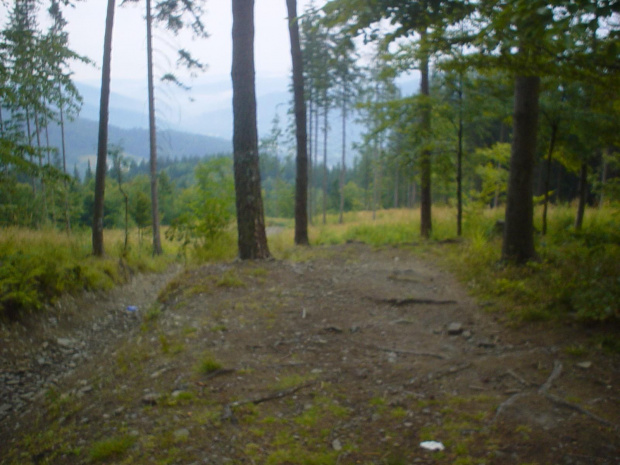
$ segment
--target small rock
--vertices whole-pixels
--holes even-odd
[[[339,439],[336,439],[332,441],[332,448],[336,451],[341,451],[342,449],[342,445]]]
[[[146,404],[147,405],[152,405],[152,406],[156,405],[160,397],[160,395],[155,393],[148,393],[142,397],[142,403]]]
[[[454,323],[450,323],[447,329],[448,334],[451,335],[458,335],[462,333],[463,331],[463,326],[462,324],[457,322],[452,322]]]
[[[481,348],[493,348],[497,345],[495,343],[487,339],[480,339],[482,340],[478,341],[477,346]]]
[[[183,428],[176,430],[173,434],[174,438],[178,441],[182,440],[186,440],[188,439],[190,434],[189,430],[185,428]]]
[[[356,325],[354,325],[349,328],[350,333],[356,333],[361,331],[361,330],[360,326]]]
[[[66,348],[73,348],[75,344],[75,341],[71,339],[67,338],[57,338],[57,340],[56,341],[59,346]]]
[[[151,374],[150,378],[154,379],[160,376],[169,369],[167,368],[163,368]]]
[[[184,391],[182,390],[176,390],[171,393],[171,397],[175,399],[179,397],[180,395],[184,393]]]
[[[472,337],[472,335],[471,331],[467,330],[462,333],[462,336],[467,339],[468,339]]]
[[[576,366],[585,370],[586,370],[592,367],[592,362],[590,361],[586,361],[578,363],[577,362]]]

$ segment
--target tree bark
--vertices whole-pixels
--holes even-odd
[[[157,177],[157,149],[156,128],[154,87],[153,78],[153,60],[151,0],[146,0],[146,17],[147,39],[147,77],[149,108],[149,131],[150,153],[150,182],[153,244],[153,255],[162,255],[162,248],[160,234],[158,200]]]
[[[432,225],[431,210],[432,206],[431,187],[431,152],[428,147],[424,147],[421,152],[420,161],[421,183],[421,236],[424,238],[429,238],[432,230]],[[428,55],[422,58],[420,67],[421,77],[421,94],[423,99],[421,119],[422,130],[430,138],[431,124],[431,114],[429,76],[429,64]]]
[[[517,76],[515,82],[513,137],[510,164],[510,169],[502,253],[502,260],[522,264],[536,257],[534,242],[533,213],[533,181],[537,136],[537,129],[539,106],[539,94],[540,78],[536,76]]]
[[[323,116],[324,121],[323,122],[323,169],[322,188],[323,192],[322,207],[322,222],[324,226],[326,223],[327,197],[327,176],[328,172],[327,167],[327,145],[328,123],[328,114],[329,112],[328,107],[327,96],[325,96],[325,104]]]
[[[339,224],[343,224],[344,203],[345,199],[344,194],[344,190],[346,171],[346,123],[347,113],[346,92],[347,91],[343,92],[342,115],[342,160],[339,184],[340,190],[339,220]]]
[[[104,47],[102,67],[102,81],[100,103],[100,108],[98,142],[96,173],[95,176],[95,191],[93,220],[92,227],[92,243],[94,255],[100,257],[104,256],[103,227],[103,218],[105,187],[105,179],[107,167],[107,151],[109,107],[112,39],[114,16],[115,0],[108,0],[105,31],[104,38]]]
[[[552,160],[558,128],[558,122],[553,122],[551,128],[551,135],[546,163],[546,167],[544,187],[543,215],[542,218],[542,236],[546,235],[547,229],[547,216],[549,199],[549,195],[551,172],[551,166]]]
[[[461,237],[462,233],[463,200],[462,202],[462,170],[463,148],[463,86],[462,75],[459,81],[459,87],[458,98],[459,98],[458,133],[457,168],[457,236]]]
[[[259,165],[256,111],[254,52],[254,0],[232,0],[233,24],[232,30],[233,46],[232,69],[231,73],[233,88],[233,117],[234,121],[233,136],[234,164],[239,256],[242,259],[265,259],[270,257],[265,229]]]
[[[296,163],[295,218],[295,245],[309,245],[308,232],[308,163],[307,146],[308,142],[307,131],[306,110],[304,90],[303,64],[298,21],[296,0],[286,0],[287,5],[293,74],[294,106],[295,115],[297,148]]]
[[[579,189],[578,206],[576,218],[574,227],[578,231],[582,229],[586,203],[587,199],[588,185],[587,181],[588,167],[587,163],[584,160],[581,165],[579,183]]]

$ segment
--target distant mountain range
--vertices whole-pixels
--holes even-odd
[[[156,92],[157,97],[158,155],[163,158],[179,158],[191,156],[205,156],[232,151],[232,131],[233,123],[231,99],[232,95],[230,80],[226,77],[204,80],[193,87],[188,94],[174,89]],[[149,158],[147,98],[144,82],[136,80],[113,81],[110,102],[109,144],[121,145],[126,155],[138,161]],[[66,124],[67,164],[72,169],[75,164],[81,172],[85,172],[89,159],[94,169],[96,158],[100,94],[98,83],[76,83],[83,98],[83,104],[79,117],[74,121]],[[275,114],[280,117],[280,130],[285,130],[288,125],[290,99],[288,78],[284,77],[257,78],[257,121],[259,138],[270,134]],[[339,111],[333,111],[329,123],[334,132],[328,147],[328,164],[337,163],[340,156]],[[352,116],[349,120],[348,139],[351,145],[359,140],[362,129]],[[410,79],[401,84],[404,95],[417,91],[417,79]],[[52,146],[60,147],[60,131],[56,128],[50,128],[50,142]]]

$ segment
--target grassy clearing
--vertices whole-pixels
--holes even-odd
[[[374,220],[371,212],[357,212],[346,214],[344,224],[338,224],[336,215],[328,216],[326,225],[316,224],[310,228],[310,238],[313,245],[339,244],[348,241],[361,241],[377,247],[389,245],[409,245],[441,262],[458,276],[478,298],[500,308],[515,321],[575,320],[582,323],[620,322],[620,210],[613,206],[587,210],[583,230],[578,232],[573,229],[575,211],[572,206],[551,207],[548,216],[548,235],[536,237],[539,260],[522,267],[500,264],[502,237],[496,226],[497,219],[503,219],[503,210],[471,208],[465,211],[462,240],[453,241],[456,237],[456,212],[454,208],[438,207],[433,208],[433,233],[430,241],[421,241],[419,233],[419,210],[385,210],[376,212]],[[303,261],[311,258],[312,254],[307,248],[293,247],[293,231],[286,230],[269,240],[271,249],[277,257]],[[541,209],[535,211],[535,227],[540,230]],[[606,340],[599,345],[613,350],[613,345]]]
[[[107,256],[103,259],[97,259],[91,255],[91,238],[88,232],[76,232],[70,236],[55,230],[36,231],[14,228],[2,228],[0,232],[0,311],[0,317],[17,318],[21,313],[40,310],[47,304],[53,304],[58,297],[65,293],[73,293],[83,290],[105,290],[125,281],[131,273],[162,271],[170,264],[174,256],[169,254],[161,257],[153,257],[149,245],[143,240],[133,237],[126,252],[123,246],[123,233],[119,231],[105,231],[105,239]],[[172,244],[165,244],[167,250],[174,251]]]

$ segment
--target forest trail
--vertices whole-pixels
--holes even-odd
[[[3,464],[48,463],[311,464],[526,464],[620,464],[620,400],[618,396],[620,365],[619,356],[584,350],[588,334],[582,329],[531,325],[511,329],[476,304],[451,275],[404,248],[376,249],[357,243],[301,251],[296,261],[236,262],[208,265],[182,273],[136,278],[133,284],[101,300],[91,296],[76,300],[73,319],[65,324],[60,317],[28,331],[28,345],[10,346],[9,333],[3,335],[3,379],[16,392],[33,379],[49,380],[45,371],[58,362],[66,373],[50,375],[55,381],[51,388],[30,389],[15,413],[13,400],[2,399],[6,407],[0,428],[0,459]],[[434,453],[419,446],[428,439],[442,443],[446,450]],[[127,312],[126,305],[138,305],[137,313]],[[153,304],[159,294],[161,309]]]

